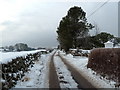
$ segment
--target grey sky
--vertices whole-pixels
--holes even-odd
[[[3,1],[5,5],[3,5],[4,9],[7,5],[8,7],[5,12],[4,10],[0,11],[1,12],[6,15],[2,15],[3,18],[0,18],[1,19],[0,24],[0,32],[2,33],[0,36],[1,39],[2,37],[2,41],[0,41],[3,45],[3,46],[8,45],[13,45],[16,43],[22,42],[27,44],[32,47],[40,47],[38,46],[46,47],[50,47],[58,45],[57,40],[56,41],[57,36],[56,31],[60,21],[67,13],[70,7],[77,6],[82,7],[83,10],[89,15],[97,8],[103,4],[104,2],[61,2],[41,2],[41,0],[20,0],[21,2],[16,1],[18,0],[13,0],[10,2],[9,0],[5,1],[7,2]],[[116,36],[118,36],[118,9],[117,2],[109,2],[93,15],[89,18],[88,17],[88,21],[94,24],[94,21],[97,24],[100,30],[101,31],[105,31],[113,34]]]
[[[120,2],[119,0],[118,9],[118,35],[120,38]]]

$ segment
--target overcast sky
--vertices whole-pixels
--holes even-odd
[[[57,34],[56,31],[60,21],[67,13],[67,12],[71,7],[76,6],[82,7],[82,8],[87,14],[86,18],[87,17],[98,8],[106,1],[108,1],[108,3],[106,4],[95,13],[91,16],[88,18],[88,22],[92,23],[92,24],[96,23],[100,31],[108,32],[116,36],[118,36],[118,3],[114,1],[113,3],[111,0],[105,0],[101,2],[97,2],[93,1],[93,2],[88,0],[85,2],[84,2],[80,0],[76,2],[67,0],[62,1],[62,0],[51,1],[45,0],[46,1],[40,0],[0,0],[0,39],[1,37],[0,44],[2,44],[4,46],[9,45],[13,45],[16,43],[20,43],[22,42],[27,44],[32,47],[53,47],[58,45],[58,43],[56,39],[57,38]]]

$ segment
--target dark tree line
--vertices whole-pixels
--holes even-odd
[[[94,36],[89,36],[84,38],[78,39],[78,42],[77,43],[79,48],[88,49],[96,48],[103,47],[104,47],[104,43],[108,41],[110,41],[114,42],[115,40],[113,41],[111,40],[116,38],[114,36],[110,34],[105,32],[101,32],[101,33]],[[116,42],[116,44],[117,44],[117,43]]]
[[[12,45],[4,47],[0,47],[5,51],[9,52],[16,51],[25,51],[36,50],[33,48],[27,46],[29,45],[22,43],[18,43],[13,46]]]

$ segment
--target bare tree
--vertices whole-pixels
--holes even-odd
[[[97,23],[95,22],[94,21],[95,33],[94,31],[95,35],[96,35],[100,34],[100,30]]]

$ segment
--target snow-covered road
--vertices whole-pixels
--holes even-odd
[[[87,62],[88,62],[88,58],[84,57],[80,57],[78,58],[74,57],[71,55],[67,55],[62,52],[61,51],[59,55],[58,52],[60,51],[57,51],[54,56],[53,54],[54,54],[55,51],[49,54],[43,55],[42,54],[40,60],[35,62],[34,67],[30,68],[29,67],[29,72],[25,73],[25,76],[21,79],[23,80],[18,81],[16,86],[13,88],[50,88],[50,79],[52,83],[53,81],[54,82],[54,76],[52,76],[55,72],[56,74],[57,79],[58,77],[58,81],[56,81],[61,89],[64,88],[68,89],[75,88],[88,88],[89,84],[93,89],[93,85],[94,86],[98,88],[114,88],[114,86],[115,82],[111,81],[107,81],[107,80],[102,78],[98,75],[96,75],[94,71],[91,70],[86,68]],[[52,70],[50,70],[51,66],[49,65],[53,65],[52,68]],[[50,78],[50,74],[53,79],[52,81]],[[61,58],[61,57],[65,59],[63,61]],[[54,67],[55,71],[52,71]],[[83,85],[85,84],[88,85],[88,86]],[[68,68],[71,67],[72,67],[72,69]],[[53,55],[53,58],[51,58],[52,56]],[[70,66],[68,66],[69,63]],[[52,63],[54,64],[49,64]],[[67,62],[68,64],[66,64]],[[86,79],[83,79],[84,78]],[[86,82],[87,81],[89,82]],[[56,83],[53,83],[54,84]],[[84,86],[86,87],[83,87]]]
[[[79,72],[80,71],[75,70],[77,69],[72,66],[63,58],[62,57],[59,53],[58,51],[57,51],[54,56],[54,57],[52,56],[50,64],[50,71],[49,76],[50,74],[49,83],[49,88],[59,88],[63,89],[61,88],[71,89],[75,88],[79,89],[86,88],[94,88],[96,87],[92,86],[92,84],[85,79],[84,78]]]
[[[53,58],[53,62],[51,62],[52,60],[51,58],[52,54],[46,55],[41,55],[41,57],[39,61],[35,62],[34,66],[32,68],[28,68],[31,70],[29,72],[25,73],[25,75],[21,80],[17,82],[17,85],[13,88],[51,88],[50,85],[51,85],[50,81],[51,80],[51,82],[54,82],[56,83],[51,83],[54,84],[58,83],[60,87],[58,88],[64,88],[69,89],[74,88],[78,88],[78,85],[74,79],[74,78],[71,74],[71,73],[67,68],[66,66],[62,61],[58,55],[58,53],[56,53]],[[57,74],[56,77],[59,79],[56,82],[53,80],[55,77],[56,76],[50,76],[52,77],[52,79],[49,78],[50,74],[53,75],[55,72],[53,70],[54,67]],[[51,67],[50,68],[50,63],[54,63],[55,66],[53,67],[52,68],[51,72],[49,71]],[[52,85],[53,86],[52,88],[56,85]]]
[[[77,87],[78,85],[73,78],[70,72],[67,68],[65,64],[62,62],[61,61],[60,57],[59,56],[55,56],[54,59],[54,61],[57,73],[59,80],[61,89],[62,88],[70,88],[68,89],[73,88],[79,88]]]

